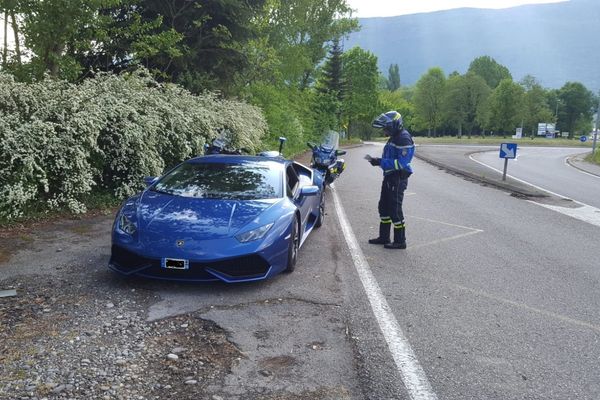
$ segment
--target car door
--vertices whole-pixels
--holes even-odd
[[[301,217],[301,235],[303,235],[311,211],[313,207],[313,201],[316,196],[301,196],[301,188],[303,187],[312,185],[312,178],[306,176],[301,170],[296,168],[294,163],[287,166],[286,171],[286,186],[287,194],[290,199],[299,209]]]

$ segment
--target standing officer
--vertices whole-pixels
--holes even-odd
[[[379,237],[369,240],[369,244],[383,244],[386,249],[406,249],[405,223],[402,208],[404,193],[407,187],[409,177],[413,172],[410,163],[413,157],[415,149],[413,140],[409,132],[403,128],[403,121],[401,115],[395,111],[390,111],[380,115],[371,125],[376,128],[382,128],[385,135],[389,137],[381,158],[365,157],[374,166],[380,166],[383,171],[384,176],[378,208],[380,219]],[[394,241],[390,243],[390,228],[392,224],[394,228]]]

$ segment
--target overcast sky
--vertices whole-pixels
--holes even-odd
[[[525,4],[548,3],[556,3],[568,0],[348,0],[348,2],[353,9],[357,10],[357,14],[353,15],[362,18],[384,16],[393,16],[450,9],[463,7],[486,8],[506,8]]]

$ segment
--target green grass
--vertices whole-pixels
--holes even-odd
[[[554,139],[549,139],[536,137],[532,139],[528,137],[520,139],[514,139],[508,135],[505,139],[501,136],[487,137],[473,136],[469,139],[466,135],[460,138],[450,136],[440,137],[431,137],[415,136],[414,139],[416,144],[463,144],[486,145],[498,145],[507,142],[516,143],[523,146],[540,146],[563,147],[591,147],[591,142],[587,142],[583,143],[577,139],[564,139],[560,138]],[[383,137],[379,140],[385,140]]]
[[[597,146],[596,149],[594,156],[593,157],[591,153],[584,159],[587,161],[595,164],[600,165],[600,146]]]

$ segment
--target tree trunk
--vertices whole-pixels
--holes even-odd
[[[48,55],[45,60],[47,69],[49,73],[52,78],[58,78],[60,71],[60,66],[59,61],[62,56],[65,46],[64,44],[55,44],[52,48],[48,50]]]
[[[2,65],[3,69],[6,68],[7,64],[8,44],[7,34],[8,32],[8,12],[6,9],[4,12],[4,39],[3,48],[2,61]]]
[[[459,139],[462,138],[462,123],[459,123],[458,137]]]
[[[18,24],[16,18],[14,10],[11,10],[11,23],[13,30],[15,45],[15,54],[17,63],[19,66],[22,64],[21,55],[20,45],[19,32]]]

